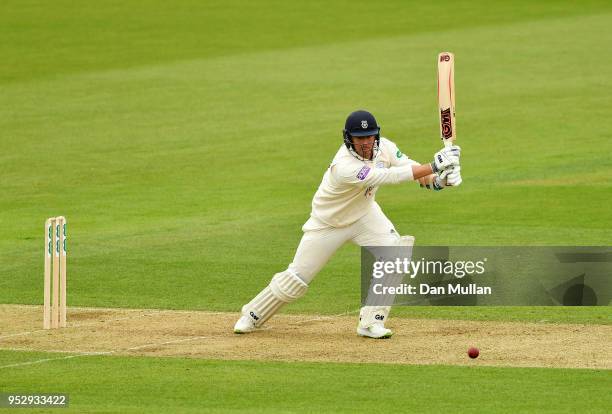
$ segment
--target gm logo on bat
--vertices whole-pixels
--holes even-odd
[[[441,55],[440,58],[440,62],[445,62],[450,61],[450,56],[448,55]]]

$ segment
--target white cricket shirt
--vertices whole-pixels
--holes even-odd
[[[335,227],[341,227],[349,225],[357,221],[368,212],[374,202],[376,192],[381,184],[394,184],[413,179],[412,165],[420,165],[401,152],[393,142],[381,136],[379,150],[373,161],[363,161],[358,159],[342,144],[324,175],[321,183],[313,198],[311,216],[328,225]]]

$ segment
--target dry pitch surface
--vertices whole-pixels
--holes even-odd
[[[180,357],[213,359],[295,361],[467,365],[612,369],[612,325],[594,325],[438,320],[391,318],[388,324],[396,333],[390,340],[375,340],[358,337],[355,333],[356,315],[331,316],[295,315],[279,315],[270,320],[266,328],[248,335],[236,335],[231,331],[238,314],[190,311],[71,308],[68,314],[68,327],[60,330],[41,330],[42,306],[0,305],[0,349],[69,353],[69,358],[94,354]],[[470,360],[465,353],[471,345],[479,347],[482,355],[476,360]]]

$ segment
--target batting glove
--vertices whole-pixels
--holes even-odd
[[[443,190],[446,185],[446,181],[445,181],[438,175],[436,175],[432,181],[431,184],[421,184],[421,188],[425,188],[429,190],[433,190],[438,191]]]
[[[438,173],[443,171],[453,166],[458,166],[459,162],[460,152],[461,150],[459,146],[449,146],[451,147],[446,147],[439,151],[434,155],[434,159],[431,165],[434,173]]]
[[[446,185],[455,187],[458,186],[462,183],[462,180],[460,172],[460,167],[461,166],[457,165],[446,171],[450,171],[446,177]]]

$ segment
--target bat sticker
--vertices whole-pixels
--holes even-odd
[[[453,134],[452,127],[451,111],[449,107],[448,109],[441,110],[441,122],[442,132],[443,138],[447,139],[452,137]]]

